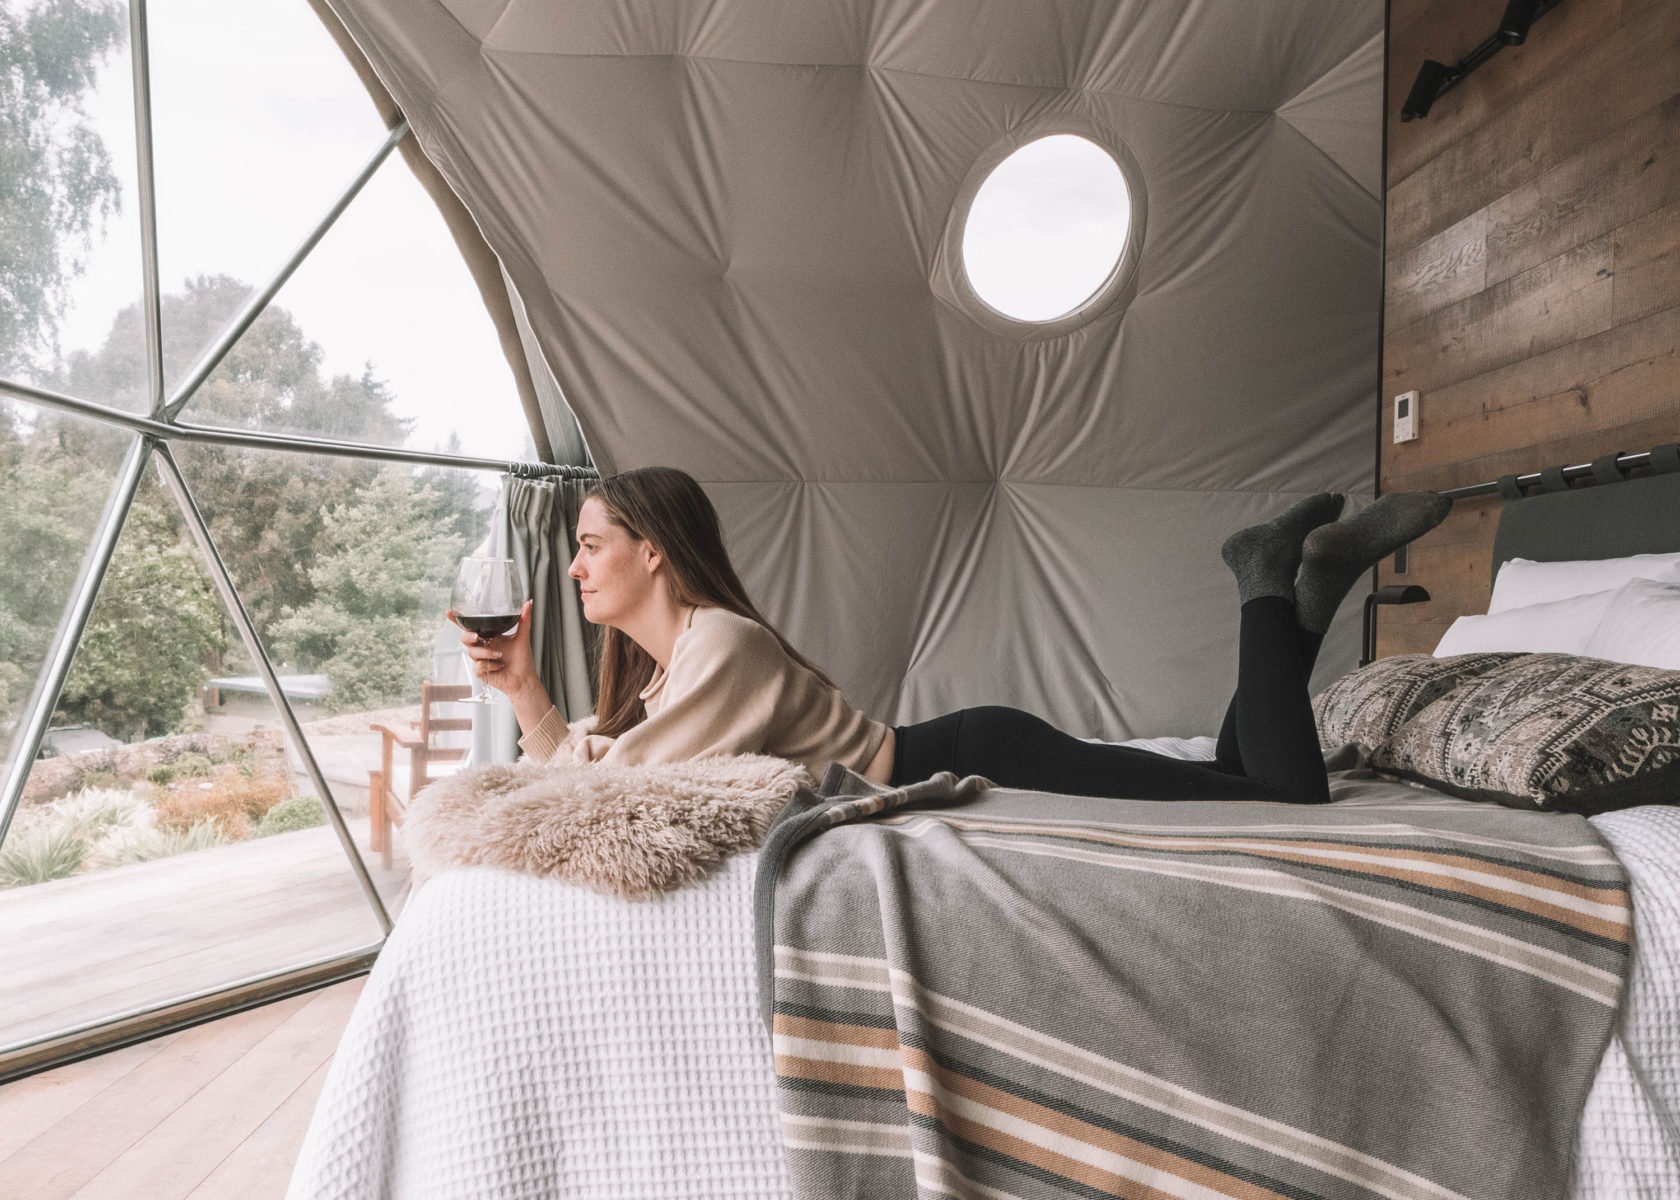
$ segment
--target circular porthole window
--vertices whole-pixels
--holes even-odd
[[[1062,323],[1100,299],[1117,279],[1123,258],[1133,238],[1134,201],[1125,172],[1110,151],[1077,133],[1054,133],[1019,146],[993,165],[973,192],[961,229],[960,252],[963,271],[975,296],[990,309],[1011,321],[1037,324]]]

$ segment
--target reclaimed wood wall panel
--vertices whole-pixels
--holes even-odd
[[[1504,49],[1435,105],[1427,119],[1401,123],[1398,112],[1424,58],[1454,64],[1494,30],[1505,0],[1392,0],[1389,25],[1388,134],[1381,475],[1383,491],[1447,488],[1680,439],[1680,0],[1565,0],[1536,22],[1524,46]],[[1428,652],[1456,616],[1485,610],[1498,499],[1461,501],[1445,524],[1413,546],[1405,577],[1382,564],[1380,582],[1421,582],[1434,596],[1432,603],[1383,610],[1379,653]],[[1421,391],[1419,440],[1392,445],[1392,397],[1411,388]]]

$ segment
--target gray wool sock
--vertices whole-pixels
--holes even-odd
[[[1346,499],[1337,493],[1319,493],[1300,501],[1274,519],[1242,530],[1228,538],[1221,548],[1221,557],[1236,576],[1242,604],[1262,596],[1293,597],[1296,572],[1301,562],[1303,540],[1310,531],[1336,519]]]
[[[1300,576],[1296,582],[1297,621],[1304,630],[1325,633],[1344,598],[1361,577],[1386,556],[1440,524],[1452,506],[1452,498],[1430,491],[1387,494],[1352,518],[1312,530],[1305,539]]]

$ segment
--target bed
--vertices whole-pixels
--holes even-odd
[[[411,901],[379,960],[347,1028],[292,1177],[290,1200],[371,1200],[375,1197],[786,1197],[795,1197],[777,1068],[763,1019],[764,986],[753,932],[759,853],[736,855],[706,881],[647,903],[628,903],[552,881],[490,868],[452,870],[427,883]],[[1633,910],[1632,961],[1607,1048],[1592,1077],[1572,1150],[1570,1194],[1576,1200],[1680,1196],[1680,813],[1678,795],[1589,818],[1624,870]],[[1597,558],[1680,548],[1680,473],[1581,493],[1552,493],[1506,504],[1495,561],[1577,557],[1584,538],[1600,548]],[[1332,796],[1347,806],[1451,814],[1488,806],[1420,783],[1378,777],[1357,765],[1332,777]],[[1211,757],[1211,738],[1133,742],[1184,757]],[[950,1194],[999,1195],[1003,1192],[956,1181]],[[1188,1185],[1160,1194],[1229,1195]],[[1661,520],[1627,518],[1628,511],[1665,513]]]

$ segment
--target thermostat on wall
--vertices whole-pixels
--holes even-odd
[[[1415,440],[1417,436],[1418,406],[1419,394],[1416,390],[1403,393],[1395,397],[1394,406],[1394,443],[1400,443]]]

